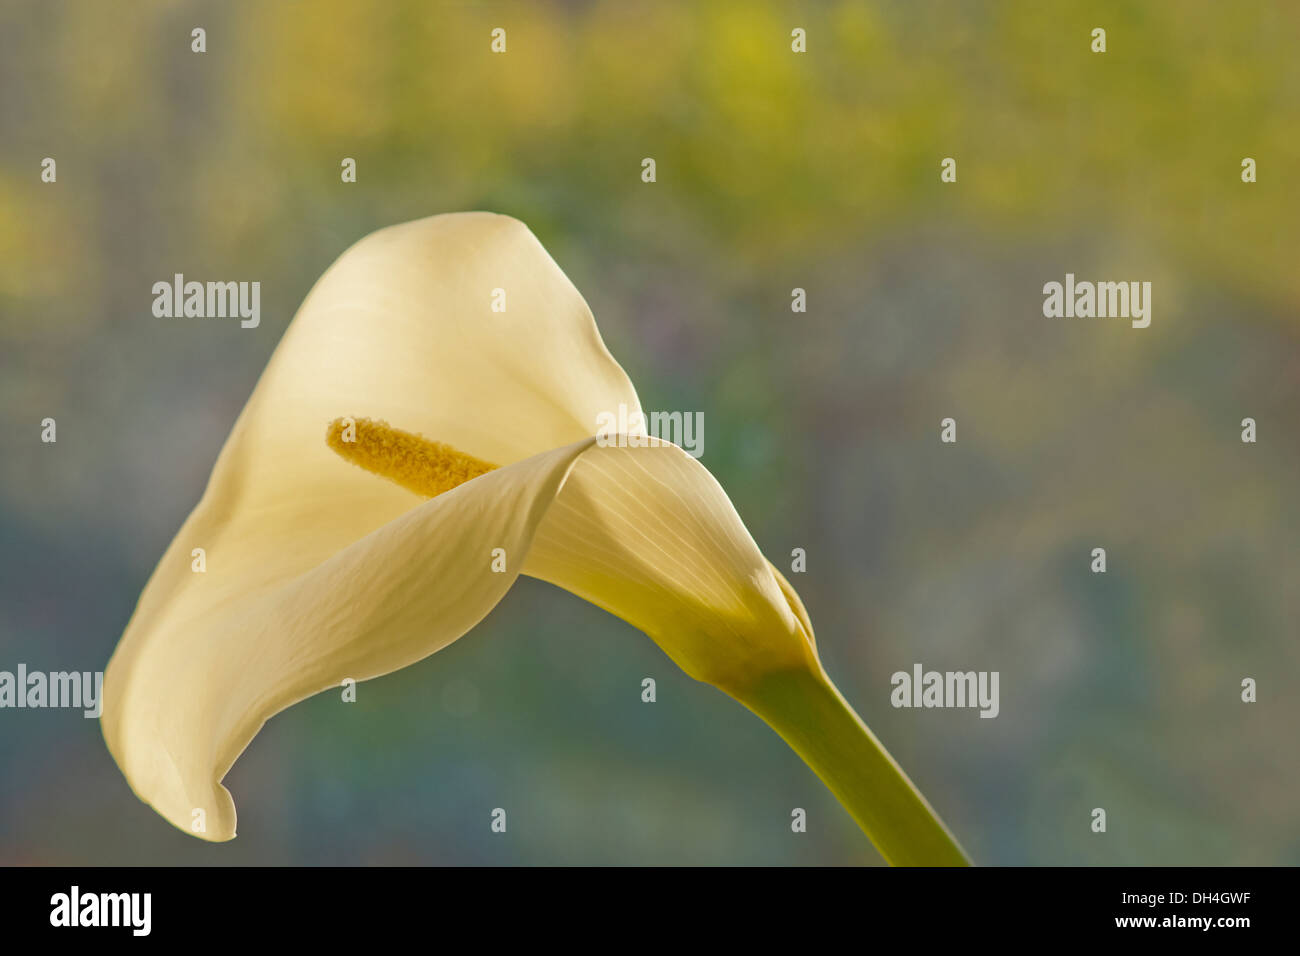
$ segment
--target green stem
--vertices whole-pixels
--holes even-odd
[[[816,773],[842,803],[889,864],[916,866],[967,866],[971,862],[929,804],[824,673],[793,669],[770,675],[734,696],[772,727]]]

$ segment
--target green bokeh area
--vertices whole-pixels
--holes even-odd
[[[484,208],[524,219],[584,295],[647,408],[704,412],[706,463],[766,553],[782,567],[803,547],[808,571],[791,577],[810,609],[826,669],[980,863],[1300,864],[1298,517],[1300,110],[1300,6],[1270,2],[502,4],[278,0],[211,3],[8,2],[0,19],[0,669],[102,670],[156,561],[195,502],[236,415],[310,285],[348,245],[375,228],[435,213]],[[71,711],[0,711],[0,863],[424,863],[873,864],[881,860],[826,789],[763,723],[720,693],[681,674],[647,637],[575,597],[526,578],[472,634],[418,665],[360,686],[356,704],[327,692],[273,718],[226,778],[241,814],[237,841],[207,846],[172,828],[133,796],[105,749],[97,723]],[[262,326],[154,319],[150,286],[174,275],[261,282]],[[1000,714],[892,708],[890,674],[914,665],[1000,672]],[[1152,281],[1152,323],[1043,317],[1043,284],[1069,273],[1088,280]],[[1089,572],[1092,548],[1107,548],[1108,573]],[[957,419],[957,444],[939,442],[942,418]],[[40,443],[42,418],[57,419],[58,443]],[[340,182],[342,157],[357,159],[358,182]],[[493,808],[508,810],[508,833],[489,831]],[[1257,159],[1258,183],[1241,182],[1242,157]],[[1259,681],[1258,703],[1240,701],[1244,677]],[[507,29],[507,53],[490,52],[492,28]],[[207,53],[190,52],[193,27],[207,29]],[[1241,442],[1242,418],[1258,421],[1258,443]],[[641,703],[642,678],[656,678],[658,702]],[[807,809],[808,832],[791,833],[793,807]],[[57,184],[39,180],[45,156],[57,159]],[[1107,29],[1107,52],[1090,52],[1092,28]],[[940,182],[942,158],[957,159],[957,182]],[[790,311],[794,287],[807,289],[808,312]],[[792,28],[807,30],[807,53],[791,52]],[[657,160],[657,183],[641,182],[642,158]],[[1107,833],[1091,832],[1094,807],[1107,810]]]

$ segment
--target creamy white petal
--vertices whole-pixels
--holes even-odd
[[[584,300],[528,229],[516,220],[488,213],[465,213],[434,217],[381,230],[353,245],[318,281],[283,337],[217,460],[204,495],[151,575],[106,676],[105,732],[116,755],[132,753],[137,732],[146,743],[124,768],[136,789],[167,792],[168,817],[190,799],[191,778],[166,779],[172,772],[152,742],[164,734],[178,740],[185,721],[168,728],[168,706],[185,707],[197,677],[193,669],[212,665],[204,640],[223,648],[235,611],[246,614],[254,630],[268,620],[295,581],[338,565],[340,552],[392,522],[407,521],[418,501],[409,492],[343,463],[324,442],[327,424],[339,416],[386,417],[501,465],[589,438],[601,411],[640,408],[632,385],[605,348]],[[217,787],[207,796],[218,807],[208,833],[221,834],[234,824],[228,796]],[[193,549],[205,550],[207,573],[191,572]],[[492,311],[495,289],[504,291],[505,312]],[[187,678],[169,678],[164,663]],[[236,694],[227,706],[244,706]],[[243,715],[226,715],[230,727]]]
[[[108,747],[137,795],[175,825],[207,840],[228,840],[235,836],[235,808],[221,780],[267,719],[297,701],[352,678],[360,681],[398,669],[437,651],[469,630],[499,601],[517,577],[535,531],[574,461],[595,439],[587,439],[489,473],[425,502],[406,492],[409,509],[400,518],[363,537],[294,579],[267,588],[257,584],[257,567],[296,547],[295,528],[274,524],[278,536],[252,533],[247,516],[235,524],[243,530],[208,555],[207,573],[192,573],[185,545],[171,548],[151,588],[157,589],[133,619],[106,671],[102,725]],[[505,572],[492,569],[493,551],[504,549]],[[340,470],[356,470],[337,457],[332,464]],[[206,830],[193,830],[200,809]],[[198,527],[220,517],[201,515]]]
[[[593,447],[580,458],[538,529],[523,572],[564,588],[630,622],[648,634],[691,676],[731,691],[741,689],[759,677],[776,671],[818,667],[807,615],[797,597],[763,557],[726,494],[706,468],[675,445],[655,442],[648,447]]]
[[[400,516],[412,506],[406,491],[352,468],[342,468],[323,440],[327,423],[341,415],[385,419],[502,466],[595,435],[597,416],[622,404],[640,410],[633,385],[606,349],[584,300],[526,226],[511,218],[488,213],[459,213],[432,217],[380,230],[355,244],[317,282],[287,330],[223,448],[194,517],[210,516],[203,530],[187,525],[181,533],[190,546],[215,550],[264,533],[273,538],[292,528],[294,546],[266,556],[255,578],[269,587],[316,565],[352,541]],[[505,290],[505,312],[492,312],[493,291]]]

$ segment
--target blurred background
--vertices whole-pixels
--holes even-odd
[[[348,245],[375,228],[440,212],[486,208],[525,220],[584,295],[647,408],[705,412],[705,458],[765,552],[783,568],[804,547],[808,571],[790,577],[809,607],[827,670],[979,862],[998,864],[1300,864],[1298,465],[1300,129],[1300,8],[1272,2],[933,2],[488,4],[338,0],[110,3],[6,0],[0,21],[0,669],[102,670],[156,561],[199,496],[219,447],[309,286]],[[355,705],[324,693],[271,720],[225,780],[241,812],[238,840],[210,846],[175,830],[133,796],[106,751],[97,722],[68,710],[0,710],[0,862],[36,864],[854,864],[882,862],[847,814],[777,736],[737,703],[681,674],[646,636],[568,594],[525,578],[481,626],[442,653],[360,688]],[[173,275],[261,281],[262,326],[154,319],[151,285]],[[892,709],[889,676],[918,662],[937,670],[999,670],[1002,712]],[[1152,281],[1153,322],[1044,318],[1042,286],[1070,272],[1083,279]],[[490,833],[489,812],[508,809],[509,835]],[[1107,548],[1108,573],[1090,574],[1091,548]],[[939,421],[957,419],[958,444],[940,444]],[[808,833],[790,832],[791,807],[808,809]],[[1091,833],[1091,808],[1107,809],[1108,833]],[[1241,703],[1242,678],[1259,681],[1259,702]],[[507,29],[507,54],[490,53],[492,28]],[[1258,444],[1239,440],[1244,416],[1258,421]],[[644,676],[658,680],[658,703],[640,702]],[[44,417],[58,420],[57,444],[40,443]],[[807,289],[808,313],[791,313],[792,288]],[[1244,156],[1258,160],[1258,183],[1240,181]],[[939,181],[942,158],[957,159],[957,183]],[[1107,53],[1090,52],[1092,28],[1107,29]],[[340,182],[342,158],[356,158],[358,182]],[[57,159],[57,184],[39,180],[45,156]],[[807,30],[807,54],[790,51],[794,27]],[[641,182],[642,158],[657,160],[657,183]],[[206,29],[207,53],[190,52],[193,28]]]

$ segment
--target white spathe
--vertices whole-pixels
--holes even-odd
[[[286,332],[219,456],[205,493],[154,571],[106,671],[102,723],[107,745],[135,792],[173,824],[206,840],[235,837],[235,805],[220,781],[269,717],[311,694],[404,667],[451,643],[487,615],[521,572],[558,584],[648,632],[690,675],[733,691],[772,671],[818,667],[807,614],[785,579],[763,558],[724,492],[703,466],[672,444],[601,448],[593,437],[599,413],[640,406],[631,382],[605,348],[588,306],[529,230],[516,220],[483,212],[431,217],[382,230],[354,245],[320,278]],[[503,466],[427,501],[340,459],[324,442],[328,422],[350,415],[378,418]],[[190,552],[206,549],[207,573],[191,572]],[[491,554],[500,547],[507,555],[507,573],[493,572]],[[507,311],[492,311],[492,291],[508,289]]]

